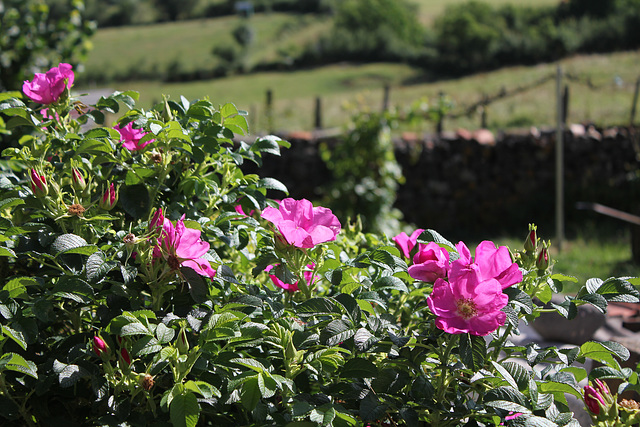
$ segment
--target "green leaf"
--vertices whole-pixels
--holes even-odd
[[[77,277],[73,276],[62,276],[55,285],[52,291],[54,295],[73,300],[80,303],[88,303],[93,300],[94,292],[92,287],[88,283]]]
[[[220,108],[220,112],[223,117],[226,118],[230,116],[236,115],[238,114],[238,110],[236,106],[234,104],[230,103],[226,103]]]
[[[460,355],[463,363],[471,370],[478,371],[484,366],[485,358],[487,351],[486,344],[483,338],[478,336],[467,334],[460,334]]]
[[[269,398],[275,395],[278,388],[277,382],[267,374],[263,372],[258,375],[258,385],[261,394],[263,398]]]
[[[509,372],[503,367],[498,363],[494,361],[490,361],[494,367],[498,372],[500,375],[513,389],[518,390],[518,385]]]
[[[90,246],[83,238],[74,234],[64,234],[59,236],[58,236],[51,246],[51,249],[55,255],[61,254],[71,250],[85,247]]]
[[[159,344],[166,344],[170,342],[174,338],[175,334],[175,330],[166,326],[164,323],[159,323],[156,328],[155,333]]]
[[[18,198],[9,197],[0,201],[0,210],[6,209],[15,206],[21,205],[25,203],[24,199]]]
[[[372,378],[378,376],[378,370],[376,366],[370,361],[366,359],[356,357],[347,361],[343,366],[340,371],[340,376],[343,378]]]
[[[0,256],[4,256],[13,257],[13,258],[17,257],[14,251],[11,249],[4,247],[0,246]]]
[[[388,290],[397,290],[403,292],[407,292],[408,294],[408,289],[405,283],[400,279],[396,277],[392,276],[386,276],[374,282],[371,289],[375,291]]]
[[[335,346],[348,339],[355,335],[355,331],[351,325],[347,324],[344,320],[340,319],[335,319],[328,324],[320,333],[320,339],[325,345],[330,346]]]
[[[151,208],[150,202],[150,198],[148,190],[144,184],[137,184],[139,185],[123,186],[120,190],[119,199],[125,212],[132,216],[133,218],[138,219],[145,217],[149,212]]]
[[[93,283],[96,283],[103,279],[107,274],[110,271],[114,268],[116,264],[112,262],[107,261],[105,254],[101,251],[97,251],[90,255],[87,260],[85,267],[86,276],[89,281]]]
[[[195,394],[191,392],[187,392],[187,393],[175,395],[170,404],[170,416],[171,422],[174,427],[195,427],[199,421],[200,408]]]
[[[258,382],[258,375],[255,375],[243,383],[240,393],[240,398],[241,402],[245,409],[249,411],[253,411],[257,405],[261,398],[261,393]]]
[[[270,190],[275,190],[280,191],[288,195],[288,190],[286,186],[282,183],[276,179],[267,177],[260,179],[257,183],[258,188],[264,188]]]
[[[380,338],[377,338],[366,329],[364,328],[359,328],[354,335],[354,343],[358,351],[365,352],[369,350],[374,344],[380,340]]]
[[[163,348],[155,337],[149,336],[144,336],[136,341],[131,348],[132,354],[138,357],[159,352]]]
[[[96,155],[104,153],[108,154],[113,152],[113,148],[107,140],[89,139],[80,144],[75,153],[76,156],[80,156],[81,154]]]
[[[298,315],[302,317],[306,317],[316,315],[327,314],[340,315],[341,313],[336,304],[329,298],[311,298],[299,304],[295,308]]]
[[[268,135],[257,139],[251,146],[251,151],[255,152],[266,153],[278,156],[280,156],[280,146],[290,147],[290,143],[274,135]]]
[[[217,388],[210,384],[206,382],[202,381],[194,381],[190,380],[185,383],[186,389],[199,394],[205,399],[209,399],[213,397],[221,398],[221,393]]]
[[[3,289],[9,293],[9,298],[17,298],[27,293],[27,286],[37,286],[38,282],[36,279],[28,277],[18,277],[13,279],[12,279],[4,285]]]
[[[571,385],[566,383],[562,383],[553,381],[547,381],[538,383],[538,388],[540,392],[545,393],[554,393],[558,392],[563,393],[568,393],[573,395],[579,399],[582,399],[582,395],[580,390],[578,390]]]
[[[331,426],[333,421],[336,416],[336,411],[332,406],[328,404],[312,410],[310,416],[310,420],[315,423],[319,426]]]
[[[431,229],[426,229],[428,230],[423,231],[418,238],[418,242],[423,243],[435,242],[440,245],[447,247],[447,249],[451,251],[455,251],[455,245],[453,244],[436,231]]]
[[[267,371],[266,367],[255,359],[245,358],[235,358],[230,360],[231,363],[235,363],[248,368],[258,373],[262,373]]]
[[[599,361],[612,368],[619,370],[621,365],[614,359],[613,354],[618,355],[621,359],[626,360],[629,356],[628,349],[625,353],[624,347],[619,344],[611,342],[608,342],[609,347],[606,347],[604,343],[590,341],[583,344],[580,348],[580,356],[587,357]]]
[[[13,329],[7,326],[3,325],[2,326],[2,333],[10,338],[14,341],[24,350],[26,350],[27,344],[23,334],[19,331]]]
[[[4,353],[0,359],[0,372],[5,369],[23,373],[37,379],[38,377],[37,372],[37,368],[34,362],[25,360],[23,356],[15,353]]]
[[[603,296],[607,301],[626,302],[634,303],[640,301],[640,292],[628,281],[622,278],[609,278],[597,289],[597,293]]]

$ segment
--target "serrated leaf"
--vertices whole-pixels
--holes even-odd
[[[85,266],[85,270],[87,278],[90,282],[96,283],[103,279],[106,275],[115,265],[115,264],[107,261],[105,254],[101,251],[96,251],[95,253],[91,254],[88,258]]]
[[[60,386],[64,388],[73,386],[75,384],[86,374],[85,370],[79,366],[74,364],[70,364],[65,366],[58,374],[58,378]]]
[[[136,341],[131,348],[132,354],[138,357],[159,352],[163,348],[155,337],[151,336],[144,336]]]
[[[240,399],[242,404],[246,410],[251,411],[256,407],[261,398],[261,393],[259,388],[257,374],[243,383],[240,393]]]
[[[467,334],[460,334],[460,354],[462,361],[469,369],[477,371],[484,366],[485,358],[487,351],[486,344],[483,338],[478,336]]]
[[[87,242],[81,237],[74,234],[64,234],[59,236],[58,236],[51,246],[51,251],[56,255],[69,251],[73,249],[89,246]]]
[[[386,276],[374,282],[371,289],[375,291],[388,290],[397,290],[403,292],[407,292],[408,294],[408,289],[405,283],[400,279],[396,277],[392,276]]]
[[[371,346],[380,340],[380,339],[371,334],[368,330],[364,328],[359,328],[354,335],[354,343],[358,351],[365,352],[369,350]]]
[[[269,398],[275,395],[278,388],[278,385],[275,380],[263,372],[258,375],[258,385],[261,394],[263,398]]]
[[[11,249],[1,246],[0,247],[0,256],[6,256],[14,258],[17,257],[14,251]]]
[[[191,391],[183,394],[179,394],[173,397],[169,406],[171,423],[175,427],[196,427],[199,419],[200,409],[196,396]]]
[[[2,326],[2,333],[10,338],[14,341],[24,350],[26,350],[27,344],[23,334],[19,331],[13,329],[7,326],[3,325]]]
[[[329,314],[340,315],[341,313],[334,302],[329,298],[310,298],[302,303],[298,304],[295,308],[299,316],[303,317],[324,314]]]
[[[351,326],[341,319],[335,319],[328,324],[320,333],[320,339],[325,345],[330,346],[335,346],[348,339],[355,335],[355,330]]]
[[[159,323],[156,328],[155,334],[158,340],[159,344],[166,344],[173,340],[175,334],[175,330],[166,326],[164,323]]]
[[[340,370],[340,376],[344,378],[372,378],[378,376],[378,370],[376,366],[370,361],[366,359],[356,357],[347,361]]]

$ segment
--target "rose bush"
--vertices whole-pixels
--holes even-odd
[[[430,228],[394,239],[388,236],[363,233],[359,221],[353,223],[307,201],[287,198],[287,189],[276,180],[243,173],[243,162],[262,164],[263,153],[277,154],[289,143],[271,135],[244,142],[248,132],[245,114],[231,104],[216,106],[208,100],[166,100],[149,110],[135,107],[136,92],[117,92],[88,106],[72,96],[61,96],[45,107],[51,112],[43,119],[44,102],[14,92],[0,94],[0,112],[8,118],[6,126],[31,129],[18,146],[3,150],[0,180],[0,314],[2,321],[0,368],[0,413],[4,425],[288,425],[292,426],[427,425],[576,425],[565,396],[570,393],[594,408],[592,391],[583,397],[580,381],[622,378],[622,389],[638,389],[637,373],[619,365],[630,353],[616,342],[588,342],[579,347],[559,348],[510,342],[522,321],[532,322],[544,311],[553,310],[570,319],[580,304],[592,304],[604,312],[609,301],[638,301],[637,278],[592,279],[562,303],[543,306],[573,277],[553,272],[547,242],[541,242],[531,225],[523,249],[508,249],[483,241],[472,254],[465,243],[453,244]],[[132,150],[112,123],[104,125],[105,113],[113,115],[120,130],[129,125],[144,134]],[[575,363],[596,360],[603,365],[589,372]],[[638,410],[625,406],[632,420]]]

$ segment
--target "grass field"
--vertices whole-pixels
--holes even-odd
[[[521,85],[527,85],[556,72],[556,64],[545,64],[529,67],[512,67],[451,80],[429,81],[421,70],[398,64],[371,64],[361,65],[339,64],[294,72],[274,72],[243,75],[213,80],[171,84],[156,82],[130,82],[113,85],[113,89],[122,90],[132,89],[141,92],[140,106],[146,108],[166,94],[173,98],[183,95],[188,99],[208,97],[215,103],[235,102],[239,108],[250,111],[251,130],[255,133],[266,130],[265,109],[265,91],[271,88],[274,96],[274,128],[286,130],[308,130],[312,127],[315,97],[322,95],[324,127],[341,126],[347,122],[349,114],[344,105],[357,105],[361,108],[379,109],[382,105],[383,85],[391,85],[391,103],[403,107],[424,98],[434,100],[440,91],[449,95],[455,104],[454,112],[478,100],[485,94],[496,94],[503,88],[510,90]],[[564,72],[578,77],[579,81],[565,80],[570,90],[568,122],[592,121],[601,126],[628,124],[635,82],[640,75],[640,50],[603,55],[587,55],[568,58],[559,62]],[[495,102],[487,108],[488,126],[494,130],[535,125],[540,127],[553,126],[555,121],[555,81],[551,80],[541,86],[522,94]],[[479,113],[453,121],[444,121],[445,129],[454,130],[460,127],[478,128],[480,124]],[[426,122],[411,130],[420,131],[431,131],[434,124]],[[593,87],[586,85],[589,80]]]

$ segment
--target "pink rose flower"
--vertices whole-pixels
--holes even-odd
[[[417,239],[424,230],[422,229],[417,229],[409,236],[404,232],[402,232],[393,238],[396,244],[406,258],[409,258],[412,250],[417,243]]]
[[[54,67],[45,73],[36,73],[32,81],[24,81],[23,86],[23,92],[33,101],[43,104],[51,104],[57,101],[66,88],[71,88],[74,81],[74,75],[71,64],[61,63],[58,67]]]
[[[438,278],[435,283],[431,295],[426,299],[430,309],[436,316],[436,326],[447,333],[456,334],[469,333],[473,335],[484,336],[494,331],[505,323],[506,314],[500,310],[508,303],[508,296],[502,292],[502,287],[496,279],[481,281],[479,276],[475,271],[471,274],[461,276],[463,280],[452,279],[448,282],[442,278]]]
[[[285,283],[281,280],[275,275],[269,273],[269,276],[274,284],[278,287],[290,292],[294,292],[299,290],[298,286],[298,282],[291,284]],[[318,275],[313,275],[313,271],[315,267],[315,263],[311,263],[307,265],[307,270],[304,271],[303,274],[308,287],[311,288],[313,284],[318,277]],[[271,271],[276,266],[270,265],[264,270],[267,272]]]
[[[117,125],[113,128],[120,133],[122,145],[130,151],[138,151],[142,149],[146,146],[155,141],[154,138],[144,142],[141,142],[141,140],[147,133],[140,129],[133,128],[133,123],[131,122],[123,127]]]
[[[177,221],[175,227],[170,220],[165,218],[158,245],[154,249],[153,256],[156,258],[164,258],[172,270],[176,270],[183,266],[191,268],[199,274],[213,278],[216,271],[212,269],[208,260],[203,257],[210,248],[209,243],[202,241],[200,237],[201,233],[199,230],[188,228],[184,225],[185,214]]]
[[[413,259],[413,265],[408,268],[408,273],[412,278],[426,282],[434,282],[439,278],[446,278],[448,273],[450,256],[448,251],[434,242],[427,243],[429,244],[419,246],[419,250],[415,255]]]
[[[322,207],[313,207],[312,203],[306,199],[298,200],[287,198],[281,201],[278,209],[271,207],[265,208],[261,216],[275,225],[278,231],[284,238],[288,244],[301,248],[311,248],[320,243],[330,241],[334,241],[341,229],[341,225],[338,219],[329,209]]]
[[[473,273],[479,275],[481,281],[487,280],[492,278],[497,280],[503,289],[522,281],[523,277],[518,265],[512,261],[511,256],[507,247],[503,246],[497,248],[493,242],[487,241],[483,241],[476,247],[475,260],[471,256],[469,250],[463,242],[460,242],[455,246],[460,256],[458,260],[453,261],[450,266],[449,275],[449,280],[460,280],[462,276]]]

